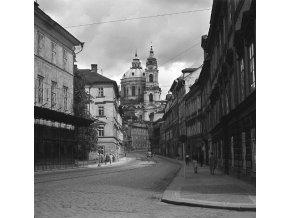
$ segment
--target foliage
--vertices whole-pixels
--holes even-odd
[[[84,118],[91,119],[90,114],[88,114],[87,107],[87,103],[88,105],[91,101],[92,97],[86,92],[85,87],[85,82],[84,78],[82,74],[78,72],[74,72],[74,110],[75,116],[83,117]],[[84,149],[87,153],[90,151],[95,151],[97,148],[97,143],[98,139],[97,132],[97,127],[95,123],[94,123],[87,127],[76,127],[76,141],[79,148],[79,149],[83,150]]]

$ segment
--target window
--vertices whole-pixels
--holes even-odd
[[[255,173],[256,171],[256,141],[255,128],[254,128],[252,129],[251,130],[251,141],[252,157],[252,169]]]
[[[52,60],[50,61],[54,64],[56,64],[56,43],[52,42],[51,45]]]
[[[245,78],[244,65],[244,61],[242,58],[240,61],[240,76],[241,76],[240,80],[241,88],[240,86],[241,94],[241,101],[243,101],[245,96],[244,89],[245,89],[244,84]]]
[[[143,73],[143,76],[145,76],[145,73]]]
[[[126,97],[126,88],[124,86],[124,97]]]
[[[43,56],[44,56],[43,52],[44,48],[44,44],[45,46],[44,41],[44,35],[42,33],[38,32],[38,55]]]
[[[246,169],[246,139],[245,132],[242,132],[241,136],[242,140],[242,157],[243,169]]]
[[[51,91],[51,107],[54,107],[56,104],[56,89],[57,83],[53,81],[52,80]]]
[[[234,167],[234,138],[232,135],[231,140],[231,166]]]
[[[98,129],[98,135],[99,137],[103,137],[104,135],[104,126],[99,126]]]
[[[231,90],[231,100],[230,98],[231,104],[231,108],[232,110],[235,106],[235,98],[234,100],[235,92],[235,87],[234,74],[232,74],[230,84],[231,82],[231,88],[230,86]]]
[[[132,72],[132,76],[134,76],[134,72]]]
[[[254,49],[254,45],[252,42],[249,48],[249,52],[250,64],[250,80],[251,78],[250,85],[251,91],[255,90],[256,86],[256,82],[255,67],[255,58],[254,53],[255,55]]]
[[[99,106],[99,116],[104,116],[104,106]]]
[[[132,86],[132,96],[135,96],[135,86]]]
[[[149,102],[153,102],[153,94],[151,92],[149,95]]]
[[[104,92],[103,88],[98,88],[98,97],[104,97]]]
[[[67,65],[68,67],[67,60],[67,52],[64,48],[63,53],[63,67],[66,71],[67,69]]]
[[[66,111],[67,110],[67,106],[68,94],[68,87],[64,86],[63,87],[64,101],[64,110]]]
[[[225,102],[226,106],[225,104],[226,110],[226,114],[230,113],[229,112],[229,104],[228,91],[227,92],[228,88],[227,88],[225,95]]]
[[[149,82],[153,82],[153,75],[151,73],[149,76]]]
[[[232,3],[231,0],[229,0],[228,2],[228,6],[229,12],[228,10],[229,15],[228,13],[228,17],[229,27],[231,23],[231,8],[232,10],[231,3]]]
[[[45,78],[39,75],[38,76],[37,80],[38,82],[38,91],[37,102],[41,104],[43,103],[43,80]]]
[[[139,86],[138,91],[138,95],[141,95],[141,90]]]

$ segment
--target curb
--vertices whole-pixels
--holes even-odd
[[[176,205],[183,206],[199,207],[206,208],[226,209],[228,210],[245,211],[256,211],[256,207],[250,207],[252,206],[246,207],[241,206],[223,205],[211,204],[210,202],[206,203],[196,203],[192,202],[178,201],[170,200],[162,198],[161,201],[162,202]]]

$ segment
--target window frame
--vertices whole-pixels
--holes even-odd
[[[67,50],[63,48],[63,69],[67,71],[68,61],[68,54]]]
[[[98,116],[105,116],[104,113],[104,106],[98,106]]]
[[[38,44],[37,42],[38,47],[37,52],[39,56],[43,56],[41,54],[42,50],[45,46],[44,39],[45,41],[45,35],[39,31],[38,32]]]
[[[98,97],[104,97],[104,88],[103,87],[99,87],[98,90]]]
[[[104,129],[105,131],[104,125],[100,125],[99,127],[98,125],[98,137],[104,137],[105,133],[104,135]]]
[[[255,59],[255,52],[254,43],[251,43],[249,47],[248,46],[249,56],[249,63],[250,79],[250,88],[251,92],[255,90],[256,88],[256,76]]]
[[[67,86],[63,86],[63,91],[64,97],[63,95],[64,101],[64,110],[67,111],[68,107],[68,87]]]
[[[57,86],[57,82],[53,81],[51,81],[51,108],[55,107],[57,103],[56,94],[57,96],[57,90],[56,92]]]
[[[57,44],[55,42],[51,41],[51,62],[54,64],[56,64],[57,57],[56,59],[57,53],[57,48],[56,50]]]
[[[153,74],[149,74],[149,82],[153,82],[154,81],[153,76]]]
[[[37,95],[37,101],[39,104],[43,104],[43,87],[44,77],[40,75],[37,76],[38,85],[37,90],[38,90]]]
[[[241,100],[242,102],[245,98],[245,67],[244,58],[241,58],[239,62],[240,74],[240,85],[241,85],[240,89],[241,93],[240,98],[241,96]]]

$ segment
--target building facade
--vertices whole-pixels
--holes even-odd
[[[90,69],[76,69],[78,74],[82,74],[85,80],[85,87],[86,91],[90,96],[90,102],[87,106],[87,110],[91,117],[95,118],[98,130],[98,137],[97,146],[102,148],[104,154],[112,154],[116,157],[123,153],[123,149],[122,145],[123,143],[122,120],[121,116],[119,112],[120,98],[117,83],[113,80],[109,79],[98,73],[97,64],[92,64]]]
[[[203,130],[210,152],[213,152],[218,160],[218,165],[226,173],[235,175],[255,181],[256,167],[256,92],[256,53],[255,28],[256,4],[255,0],[221,1],[215,0],[213,3],[210,25],[208,36],[202,37],[202,46],[205,52],[205,58],[200,80],[203,114],[204,112]]]
[[[75,49],[84,45],[72,35],[40,9],[38,3],[34,2],[34,95],[34,152],[35,170],[51,168],[60,168],[74,165],[75,160],[84,155],[75,147],[75,134],[74,130],[76,126],[88,126],[93,121],[74,116],[73,105],[73,97],[74,93],[73,84],[73,65],[75,57]]]
[[[185,99],[185,117],[186,131],[187,143],[186,141],[187,146],[186,148],[189,153],[189,154],[192,159],[193,154],[197,156],[199,160],[205,160],[206,158],[206,148],[203,141],[202,134],[202,124],[201,101],[201,93],[199,88],[197,84],[197,82],[196,82],[190,87],[190,91],[186,94]]]
[[[186,153],[190,154],[190,144],[186,143],[187,132],[185,115],[186,115],[185,95],[189,92],[191,85],[195,83],[200,74],[201,68],[187,68],[182,71],[182,75],[175,80],[174,80],[170,89],[171,94],[167,95],[168,100],[165,108],[165,112],[163,117],[164,123],[163,122],[164,130],[165,150],[167,156],[176,157],[184,160]]]

